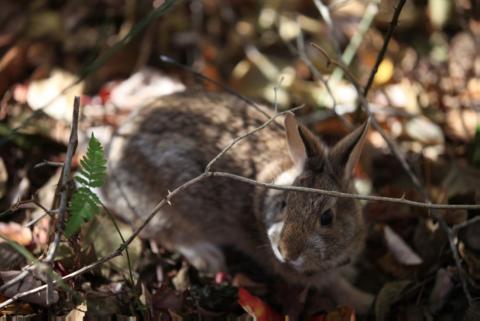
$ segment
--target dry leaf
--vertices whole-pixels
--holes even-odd
[[[244,309],[248,313],[258,321],[282,321],[285,319],[282,317],[263,301],[259,298],[251,294],[244,288],[239,288],[238,293],[238,302]]]
[[[352,307],[341,306],[331,311],[326,314],[318,315],[320,316],[315,316],[310,319],[310,321],[356,321],[356,316],[355,311]]]
[[[77,76],[59,68],[53,70],[48,78],[34,81],[29,86],[27,96],[27,102],[32,109],[36,110],[40,109],[54,119],[66,121],[70,123],[72,118],[74,97],[79,96],[83,93],[84,85],[83,81],[77,83]],[[68,90],[64,90],[68,87]]]
[[[422,260],[400,236],[392,230],[389,226],[385,225],[384,228],[384,234],[387,246],[390,251],[399,263],[410,266],[422,264]]]
[[[445,117],[450,134],[457,138],[468,141],[474,137],[475,131],[480,121],[480,117],[478,117],[478,113],[474,110],[470,109],[463,109],[453,108],[448,110]]]
[[[0,236],[24,246],[30,245],[32,242],[33,236],[32,238],[32,233],[30,229],[19,224],[15,222],[11,222],[7,223],[0,222]],[[0,243],[4,242],[0,238]]]
[[[0,316],[5,315],[24,315],[28,314],[33,313],[33,309],[31,305],[26,303],[16,302],[9,305],[8,305],[0,310]],[[2,303],[8,299],[8,298],[1,295],[0,296],[0,303]],[[1,320],[3,321],[5,319],[0,319]]]
[[[27,291],[37,287],[43,285],[42,282],[37,279],[30,272],[23,280],[12,285],[3,290],[2,294],[8,297],[12,297],[17,294],[21,292]],[[46,293],[46,289],[45,289],[36,293],[23,297],[22,301],[31,303],[46,307],[47,298]],[[23,271],[0,271],[0,280],[3,284],[11,280],[19,275]],[[53,304],[57,302],[59,298],[58,292],[55,290],[53,290],[53,301],[50,303]]]
[[[110,95],[111,102],[118,107],[124,109],[133,109],[138,108],[159,97],[185,90],[185,86],[179,81],[153,68],[147,68],[145,67],[132,75],[127,79],[111,90]]]
[[[390,58],[385,58],[380,64],[377,72],[374,78],[374,84],[377,85],[382,85],[388,82],[392,78],[394,71],[394,67],[393,63]]]
[[[435,283],[429,298],[430,309],[434,313],[438,312],[444,305],[447,297],[453,288],[454,285],[452,281],[452,273],[446,269],[440,268],[436,274]]]
[[[445,140],[442,130],[439,126],[427,118],[422,116],[418,116],[409,120],[405,125],[405,129],[408,136],[414,140],[424,144],[432,145],[437,144],[443,144]]]
[[[61,320],[70,321],[83,321],[85,316],[88,309],[86,304],[84,302],[76,307],[65,316],[61,318],[63,319]]]

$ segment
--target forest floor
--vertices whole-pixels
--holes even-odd
[[[301,121],[330,144],[338,140],[367,118],[362,107],[368,106],[374,120],[361,161],[354,174],[358,193],[433,204],[468,205],[480,204],[480,9],[475,0],[382,1],[254,0],[133,1],[101,0],[54,1],[0,0],[0,207],[0,320],[42,320],[54,316],[67,320],[286,320],[285,313],[293,308],[280,303],[291,296],[293,306],[303,294],[305,310],[316,310],[308,301],[316,290],[305,292],[263,271],[242,254],[226,248],[230,271],[209,276],[198,272],[182,257],[154,243],[134,237],[131,226],[113,220],[105,210],[89,214],[77,232],[65,235],[58,220],[62,207],[66,219],[76,214],[70,204],[75,186],[72,177],[81,168],[92,132],[103,146],[130,112],[163,95],[195,87],[211,91],[230,91],[268,105],[278,104],[281,110],[305,104],[299,113]],[[315,321],[378,320],[431,321],[480,320],[480,230],[478,205],[436,210],[401,203],[362,201],[363,211],[369,227],[365,250],[356,265],[357,286],[377,296],[369,315],[360,316],[348,305],[319,311],[308,318]],[[70,139],[75,97],[79,97],[78,146],[74,154],[68,156],[67,149],[74,147]],[[61,169],[71,167],[63,179]]]

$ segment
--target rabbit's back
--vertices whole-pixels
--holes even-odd
[[[207,163],[235,138],[261,125],[267,120],[266,116],[237,98],[224,94],[197,92],[184,92],[164,97],[139,111],[119,128],[108,149],[109,173],[104,193],[108,203],[125,221],[138,225],[168,192],[203,172]],[[158,237],[164,243],[177,243],[177,238],[185,236],[201,238],[208,237],[215,243],[225,243],[225,238],[246,238],[254,241],[258,234],[254,211],[255,186],[220,177],[214,177],[194,185],[173,199],[173,206],[160,212],[148,227],[146,236]],[[282,129],[272,124],[261,132],[250,136],[239,143],[215,163],[214,170],[225,171],[256,179],[269,168],[272,172],[284,160],[288,159]],[[268,113],[267,107],[260,107]]]

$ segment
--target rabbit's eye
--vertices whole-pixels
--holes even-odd
[[[282,200],[280,204],[280,208],[283,209],[286,207],[286,201],[284,200]]]
[[[327,210],[321,214],[320,218],[320,222],[322,226],[327,226],[331,224],[333,220],[333,211],[330,209]]]

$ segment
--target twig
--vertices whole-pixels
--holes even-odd
[[[114,227],[118,234],[122,242],[122,244],[125,243],[125,239],[113,215],[105,205],[101,202],[101,205],[104,210],[114,226]],[[133,271],[130,257],[129,253],[128,248],[125,248],[125,252],[129,271],[129,276],[131,284],[133,287],[135,284],[133,275]]]
[[[471,219],[453,226],[452,229],[453,232],[456,233],[462,229],[466,227],[479,221],[480,221],[480,216],[476,216]]]
[[[338,67],[342,69],[347,75],[349,79],[355,87],[361,88],[359,82],[355,76],[344,63],[338,60],[331,57],[330,56],[325,49],[324,49],[315,43],[311,43],[312,46],[323,54],[327,60],[328,65],[329,64],[333,64]]]
[[[389,42],[398,23],[398,20],[406,0],[400,0],[395,8],[393,16],[386,34],[384,40],[381,50],[377,56],[376,61],[363,91],[365,96],[367,96],[373,82],[375,76],[381,63],[382,62],[387,50]]]
[[[302,192],[314,193],[333,197],[355,199],[369,201],[373,201],[394,203],[416,207],[422,208],[439,209],[480,209],[480,204],[435,204],[424,202],[419,202],[410,200],[403,198],[395,198],[379,196],[371,196],[347,193],[336,191],[304,187],[282,185],[278,185],[260,182],[246,177],[226,172],[209,172],[207,176],[218,176],[225,177],[241,181],[246,183],[271,189]]]
[[[278,95],[278,90],[279,90],[284,79],[284,78],[285,77],[281,76],[274,88],[274,110],[275,114],[278,113],[278,99],[277,101]]]
[[[34,265],[32,265],[25,269],[15,277],[6,282],[0,286],[0,293],[17,283],[21,281],[30,273],[33,266]]]
[[[205,172],[208,173],[215,162],[220,158],[230,149],[240,141],[249,136],[263,129],[269,125],[271,123],[278,117],[285,114],[292,112],[301,108],[303,108],[303,104],[302,106],[296,107],[290,110],[284,112],[278,113],[277,113],[266,122],[262,124],[262,125],[251,130],[237,137],[218,154],[206,165]]]
[[[43,213],[37,217],[24,224],[25,227],[29,227],[35,225],[35,224],[46,216],[50,216],[51,212],[45,212]]]
[[[40,167],[46,166],[61,167],[63,166],[63,163],[61,162],[56,162],[44,160],[43,162],[37,164],[32,168],[36,169]]]
[[[64,220],[67,209],[69,194],[69,190],[68,186],[70,178],[70,174],[73,156],[77,147],[78,141],[78,126],[80,103],[80,97],[76,96],[74,99],[73,108],[72,127],[67,148],[66,156],[63,167],[62,174],[59,184],[60,192],[60,198],[56,225],[56,229],[53,242],[49,247],[45,261],[46,264],[51,267],[64,230]],[[47,297],[46,295],[47,305],[53,302],[53,281],[50,273],[47,273]]]
[[[78,142],[78,125],[80,105],[80,97],[76,96],[74,100],[73,107],[72,127],[69,140],[61,178],[59,183],[60,185],[60,197],[57,220],[56,229],[53,243],[49,248],[47,256],[45,260],[47,263],[51,263],[54,259],[59,243],[63,233],[65,214],[67,210],[68,198],[68,185],[69,181],[73,155],[74,155]]]

